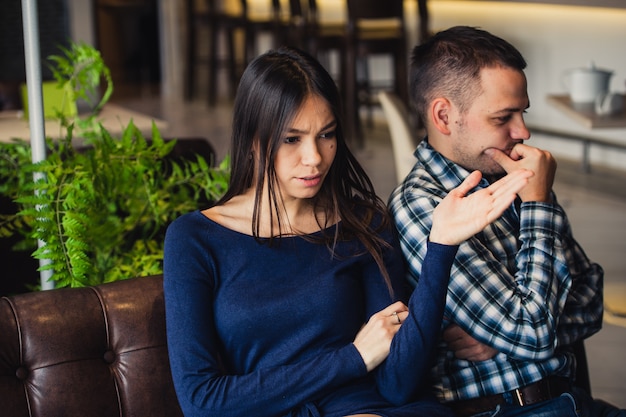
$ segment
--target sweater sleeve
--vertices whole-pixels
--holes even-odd
[[[233,374],[225,371],[220,360],[220,343],[217,337],[213,313],[214,278],[217,268],[201,239],[194,237],[201,233],[194,222],[175,222],[168,229],[165,243],[164,266],[164,288],[166,308],[167,341],[172,375],[179,402],[186,417],[201,416],[240,417],[253,415],[258,417],[283,415],[297,407],[356,378],[366,375],[366,368],[356,348],[351,343],[336,349],[328,349],[296,363],[272,367],[263,367],[246,374]]]
[[[449,246],[428,242],[427,251],[422,270],[421,278],[409,301],[409,315],[392,341],[391,350],[389,356],[377,370],[377,384],[382,395],[393,404],[401,405],[418,398],[432,367],[445,305],[447,286],[452,266],[458,246]]]

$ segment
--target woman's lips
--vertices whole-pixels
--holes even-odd
[[[322,175],[314,175],[316,176],[312,176],[300,177],[299,179],[305,186],[309,187],[318,186],[322,179]]]

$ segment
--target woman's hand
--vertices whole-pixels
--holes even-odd
[[[392,339],[399,329],[401,324],[408,315],[408,308],[401,302],[396,302],[379,312],[372,315],[368,322],[363,326],[357,335],[353,343],[361,355],[367,368],[368,372],[374,369],[388,356]]]
[[[433,211],[433,223],[430,235],[430,241],[437,243],[451,245],[457,245],[482,230],[489,224],[498,218],[511,205],[519,191],[528,183],[528,179],[534,174],[530,170],[521,169],[510,173],[486,188],[467,196],[468,192],[472,190],[479,182],[482,176],[479,171],[474,171],[456,188],[451,191]]]

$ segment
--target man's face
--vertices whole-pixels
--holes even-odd
[[[496,148],[509,155],[514,145],[528,139],[530,134],[524,123],[523,115],[529,106],[526,78],[522,71],[497,66],[492,68],[483,68],[480,73],[482,93],[474,99],[466,113],[458,115],[451,127],[452,131],[451,139],[452,145],[450,159],[469,170],[479,170],[485,175],[491,175],[504,173],[503,169],[483,152],[489,148]]]

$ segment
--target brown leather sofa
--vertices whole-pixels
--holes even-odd
[[[167,353],[162,276],[154,276],[127,280],[92,287],[41,291],[0,298],[0,417],[182,417],[173,386]],[[579,362],[578,385],[590,390],[584,345],[580,343],[577,347]]]
[[[167,354],[162,277],[154,276],[127,280],[86,288],[60,289],[16,295],[0,299],[0,415],[7,417],[33,416],[37,417],[84,416],[94,417],[133,416],[139,417],[182,416],[174,391]]]

